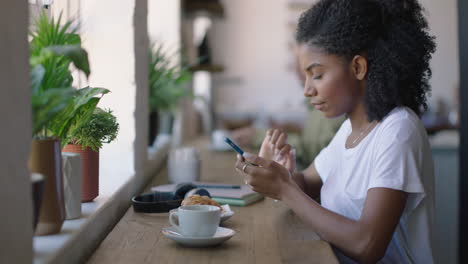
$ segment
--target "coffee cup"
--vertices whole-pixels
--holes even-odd
[[[189,237],[211,237],[215,234],[220,222],[220,208],[216,206],[208,205],[191,205],[187,206],[181,206],[176,210],[170,212],[169,221],[172,226],[176,228],[176,229],[181,235]],[[176,224],[176,218],[179,219]]]
[[[229,150],[229,147],[224,140],[227,137],[229,137],[229,132],[226,130],[214,130],[212,134],[212,145],[214,149],[219,150]]]
[[[199,181],[200,178],[201,162],[198,151],[194,148],[188,147],[182,147],[173,150],[170,152],[168,162],[168,174],[169,182],[174,183],[188,182]]]

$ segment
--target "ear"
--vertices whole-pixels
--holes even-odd
[[[352,60],[351,64],[352,70],[353,73],[357,80],[363,80],[366,76],[368,69],[368,63],[367,58],[361,55],[356,55]]]

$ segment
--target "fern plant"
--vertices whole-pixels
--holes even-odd
[[[111,109],[104,110],[96,108],[88,122],[84,125],[74,130],[72,134],[70,143],[74,144],[81,145],[84,150],[89,147],[95,151],[97,151],[101,148],[104,143],[109,143],[116,139],[119,128],[116,118],[112,113]]]

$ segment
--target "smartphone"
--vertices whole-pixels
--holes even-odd
[[[225,136],[224,141],[228,144],[238,153],[242,156],[244,153],[244,151],[230,139],[227,136],[226,138]]]
[[[230,139],[227,136],[226,138],[225,136],[224,141],[228,144],[238,153],[242,156],[243,156],[244,152],[241,148]],[[249,164],[254,166],[258,166],[258,165],[253,163],[249,163]]]

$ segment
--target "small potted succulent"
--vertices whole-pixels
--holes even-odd
[[[109,143],[116,139],[119,128],[117,121],[111,110],[105,110],[98,108],[96,108],[88,121],[83,125],[74,129],[72,127],[71,132],[68,136],[70,140],[63,150],[65,152],[69,152],[80,153],[82,160],[82,202],[89,202],[93,200],[98,196],[99,182],[99,151],[104,143]]]

